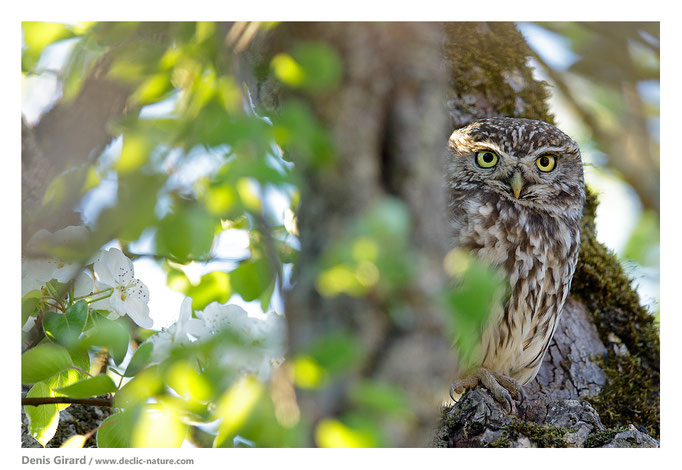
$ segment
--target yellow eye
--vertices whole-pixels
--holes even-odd
[[[536,160],[536,165],[541,171],[546,172],[553,170],[556,164],[556,157],[552,155],[543,155]]]
[[[485,150],[477,152],[476,157],[476,161],[479,166],[483,168],[491,168],[495,166],[498,162],[498,158],[497,154],[489,150]]]

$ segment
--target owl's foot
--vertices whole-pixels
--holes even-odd
[[[463,378],[457,380],[451,385],[450,392],[451,399],[455,400],[454,395],[463,393],[466,389],[473,388],[480,383],[488,389],[499,403],[508,404],[508,412],[511,412],[514,407],[512,395],[522,401],[525,399],[525,394],[520,383],[514,379],[497,372],[493,372],[483,368],[479,368]]]

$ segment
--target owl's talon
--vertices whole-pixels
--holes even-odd
[[[450,396],[453,401],[457,401],[458,400],[454,397],[455,393],[459,395],[463,393],[465,389],[472,388],[479,384],[479,377],[475,374],[473,374],[457,380],[450,386]]]
[[[514,402],[512,398],[512,394],[521,402],[525,400],[525,393],[519,382],[514,379],[499,373],[492,372],[484,368],[480,368],[471,374],[461,379],[455,381],[450,388],[450,397],[456,401],[454,395],[460,394],[466,389],[475,387],[480,382],[493,396],[498,402],[506,406],[506,412],[511,413],[514,408]]]

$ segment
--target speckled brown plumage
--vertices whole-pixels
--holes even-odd
[[[509,282],[509,295],[506,302],[497,304],[492,311],[473,360],[462,366],[463,375],[453,387],[459,391],[480,381],[490,388],[500,388],[491,382],[491,376],[505,388],[514,388],[513,383],[526,384],[535,377],[556,328],[576,266],[580,239],[580,222],[585,196],[581,157],[578,145],[558,128],[544,122],[513,118],[492,118],[478,121],[454,132],[450,137],[448,166],[449,212],[454,246],[468,249],[483,260],[501,268]],[[497,158],[493,166],[487,168],[476,162],[478,152],[493,152]],[[555,167],[549,171],[541,171],[539,159],[548,155],[554,156]]]

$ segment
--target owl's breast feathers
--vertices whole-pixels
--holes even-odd
[[[480,193],[464,195],[452,208],[452,224],[456,246],[467,248],[482,259],[502,269],[509,280],[509,297],[504,305],[500,305],[491,312],[488,325],[483,333],[480,352],[481,361],[479,365],[514,378],[524,385],[535,377],[556,328],[562,308],[570,289],[570,285],[577,261],[580,237],[579,221],[559,215],[550,215],[517,205],[500,198],[491,198]]]

